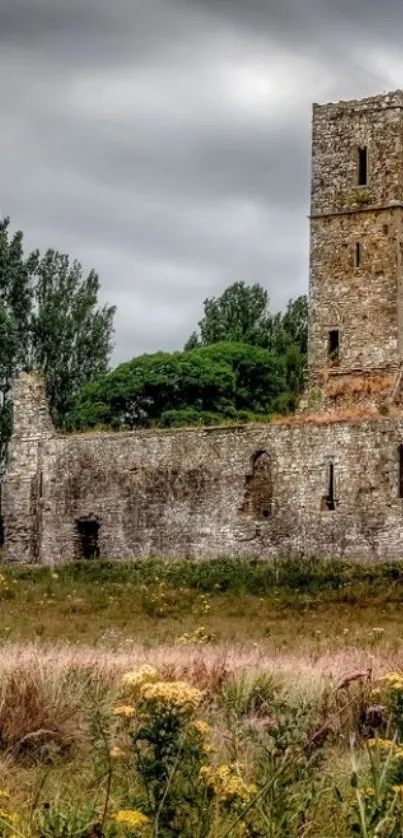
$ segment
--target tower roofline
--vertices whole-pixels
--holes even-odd
[[[403,108],[403,89],[396,89],[396,90],[360,99],[341,100],[337,102],[317,103],[313,103],[313,111],[324,109],[333,109],[336,111],[342,108],[344,112],[350,110],[353,112],[377,109],[384,110],[388,108]]]

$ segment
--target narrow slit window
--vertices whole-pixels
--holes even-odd
[[[336,507],[335,500],[335,470],[334,463],[330,463],[328,473],[328,493],[326,497],[326,503],[328,511],[334,511]]]
[[[368,183],[368,150],[366,146],[358,148],[358,186],[366,186]]]
[[[403,500],[403,445],[400,445],[399,448],[399,498]]]
[[[355,268],[359,268],[361,264],[361,245],[358,241],[355,246]]]
[[[333,329],[329,331],[328,338],[328,357],[330,361],[336,361],[339,359],[340,345],[340,333],[338,329]]]

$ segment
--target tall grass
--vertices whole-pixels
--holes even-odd
[[[7,646],[0,649],[0,768],[2,789],[11,795],[9,806],[25,820],[23,834],[85,835],[86,817],[94,825],[103,815],[106,800],[109,821],[115,811],[127,808],[137,795],[136,771],[130,761],[111,764],[107,752],[117,746],[127,751],[130,743],[125,732],[116,729],[111,710],[119,700],[122,673],[135,670],[145,663],[157,668],[163,681],[186,682],[200,690],[204,701],[201,712],[211,726],[214,750],[209,760],[213,766],[227,764],[240,773],[243,783],[255,782],[262,793],[254,808],[249,835],[333,837],[332,824],[339,820],[338,836],[349,836],[348,824],[340,803],[335,820],[333,786],[339,788],[345,808],[354,804],[354,793],[349,784],[349,741],[354,735],[360,755],[370,731],[365,722],[373,680],[386,668],[403,666],[403,657],[388,662],[380,655],[348,651],[301,659],[278,655],[274,660],[257,649],[159,647],[151,652],[136,646],[123,650],[67,647]],[[244,808],[239,804],[229,810],[220,807],[219,820],[205,834],[212,838],[222,838]],[[321,807],[316,807],[316,795],[321,796]],[[144,735],[150,735],[146,724]]]
[[[403,564],[399,562],[374,564],[353,564],[339,560],[301,559],[290,559],[269,561],[230,559],[217,559],[200,562],[185,560],[169,561],[156,558],[129,562],[91,561],[74,563],[59,567],[57,571],[61,582],[71,585],[83,583],[91,583],[101,586],[107,583],[128,583],[137,585],[163,581],[173,587],[182,586],[211,594],[228,593],[244,593],[260,596],[273,590],[289,589],[293,591],[313,593],[339,589],[356,584],[403,582]],[[42,584],[50,578],[52,571],[46,567],[23,566],[12,568],[12,577],[33,584]],[[4,565],[4,573],[9,569]]]

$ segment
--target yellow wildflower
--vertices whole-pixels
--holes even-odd
[[[371,797],[375,796],[375,789],[371,787],[367,787],[360,790],[363,797]]]
[[[192,726],[199,734],[203,736],[207,736],[211,733],[211,729],[208,723],[202,720],[194,720],[196,721],[192,722]]]
[[[379,683],[398,689],[403,687],[403,675],[396,672],[391,672],[383,676],[379,679]]]
[[[377,747],[381,750],[387,751],[394,747],[395,743],[391,740],[379,738],[376,738],[367,740],[367,746],[372,749]]]
[[[4,811],[0,807],[0,819],[3,819],[7,821],[12,824],[16,824],[20,821],[20,817],[17,813]]]
[[[403,794],[403,785],[395,785],[391,787],[393,791],[398,794]]]
[[[109,754],[112,759],[117,759],[125,756],[127,754],[126,753],[123,749],[118,746],[115,746],[110,749]]]
[[[186,682],[177,681],[179,682],[159,682],[144,685],[140,692],[140,697],[144,702],[152,707],[154,711],[162,712],[167,711],[182,714],[187,714],[195,710],[202,700],[203,693]]]
[[[148,817],[138,810],[132,809],[134,810],[122,810],[118,811],[114,818],[117,823],[132,829],[141,829],[149,825],[150,821]]]
[[[119,705],[115,707],[113,711],[113,715],[126,717],[127,718],[131,718],[135,713],[135,708],[131,705]]]
[[[224,801],[233,798],[237,798],[247,802],[257,791],[256,785],[252,784],[247,785],[235,772],[233,767],[227,764],[224,764],[216,767],[203,766],[200,771],[200,776],[205,782],[207,786],[215,795],[219,800]]]
[[[157,682],[160,676],[157,670],[147,665],[143,665],[139,670],[133,672],[129,672],[124,675],[122,679],[122,687],[125,693],[129,694],[133,697],[137,697],[141,689],[145,684]]]

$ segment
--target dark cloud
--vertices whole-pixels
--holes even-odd
[[[103,297],[117,304],[116,360],[129,357],[141,351],[180,347],[201,315],[203,298],[217,294],[237,278],[266,285],[275,308],[283,305],[288,297],[306,291],[311,101],[365,95],[399,85],[403,63],[400,54],[403,8],[389,0],[380,5],[372,0],[247,0],[113,0],[0,0],[0,71],[2,78],[2,129],[0,135],[0,208],[25,232],[27,247],[57,247],[80,259],[86,268],[95,267],[101,275]]]

